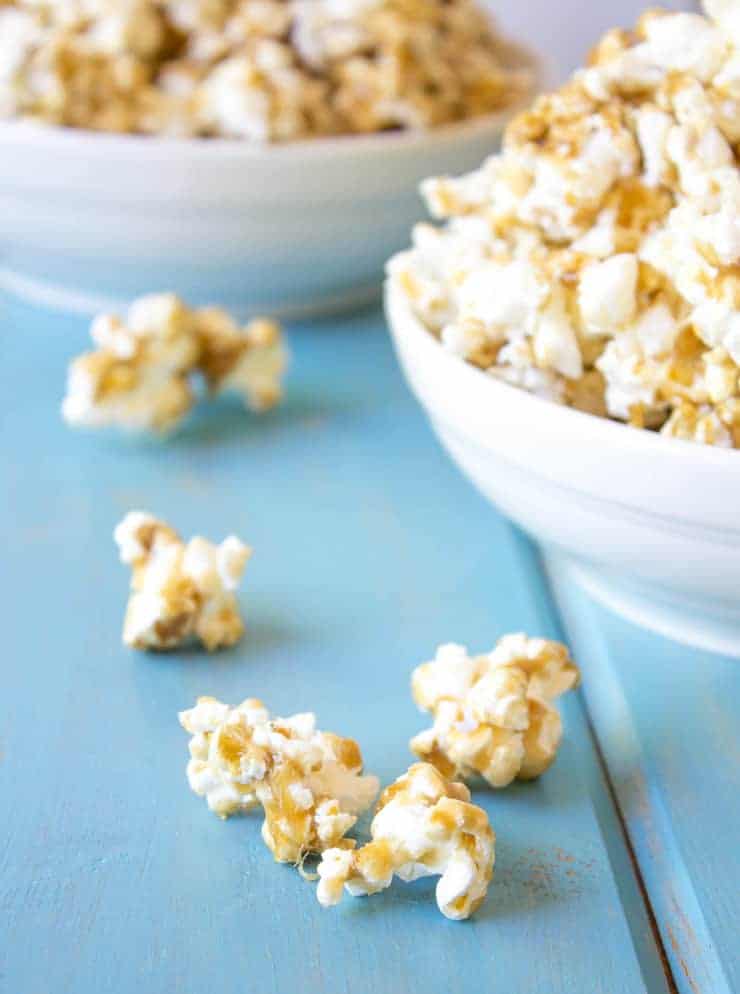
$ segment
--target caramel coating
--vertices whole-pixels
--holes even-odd
[[[562,735],[562,720],[552,701],[578,684],[579,672],[564,646],[559,643],[518,634],[505,636],[490,653],[470,658],[463,646],[447,645],[439,648],[435,659],[416,668],[412,677],[412,692],[418,707],[433,714],[433,726],[412,738],[410,748],[419,758],[433,765],[449,779],[465,779],[480,775],[492,787],[503,788],[515,779],[526,780],[537,778],[554,762]]]

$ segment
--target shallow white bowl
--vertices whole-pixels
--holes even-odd
[[[494,379],[444,350],[414,315],[406,299],[391,281],[386,288],[386,310],[397,353],[409,384],[426,411],[439,438],[458,466],[504,513],[540,541],[565,552],[569,574],[602,601],[634,621],[681,641],[740,657],[740,453],[670,439],[553,404]]]
[[[0,283],[5,289],[48,305],[85,312],[120,306],[139,293],[165,288],[177,291],[194,303],[219,303],[239,313],[262,311],[287,314],[323,312],[361,302],[379,291],[384,260],[406,243],[410,226],[424,213],[417,189],[424,176],[471,170],[496,148],[505,124],[521,104],[500,113],[423,133],[398,132],[314,140],[264,147],[228,140],[185,140],[99,134],[26,123],[0,123]],[[514,50],[513,64],[533,68],[538,84],[544,79],[540,61],[522,50]]]

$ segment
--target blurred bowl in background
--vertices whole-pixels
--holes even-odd
[[[557,551],[559,567],[597,599],[638,624],[690,644],[740,658],[740,453],[667,438],[546,401],[494,378],[444,350],[414,314],[405,296],[390,280],[386,287],[386,312],[398,357],[408,382],[426,412],[439,439],[460,469],[500,510],[538,540]]]
[[[266,147],[222,139],[172,139],[93,133],[23,122],[0,123],[0,288],[44,305],[85,313],[122,308],[133,296],[153,290],[174,290],[195,304],[217,303],[242,316],[259,312],[290,316],[324,313],[361,304],[379,293],[384,261],[407,242],[410,226],[424,214],[417,186],[428,175],[463,172],[478,166],[497,147],[506,122],[531,99],[531,95],[502,112],[425,132],[397,132],[310,140]],[[538,89],[544,81],[543,62],[523,49],[513,48],[512,65],[531,69]]]

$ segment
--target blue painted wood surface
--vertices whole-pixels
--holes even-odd
[[[732,994],[740,990],[740,663],[717,655],[681,647],[623,621],[588,599],[570,580],[567,566],[555,555],[548,560],[550,573],[571,646],[586,663],[584,693],[628,833],[637,857],[677,986],[681,991]]]
[[[469,923],[447,923],[435,909],[432,881],[395,885],[383,895],[322,911],[311,886],[292,869],[274,864],[260,837],[257,815],[220,822],[185,784],[186,740],[175,714],[205,692],[233,702],[255,694],[277,713],[315,709],[322,726],[358,738],[369,768],[388,782],[408,766],[407,739],[425,724],[408,695],[409,671],[442,641],[456,640],[482,651],[508,630],[557,635],[560,624],[533,549],[470,488],[442,454],[401,379],[378,313],[290,330],[294,358],[284,407],[260,419],[227,400],[203,408],[167,443],[71,432],[57,415],[67,360],[87,345],[86,323],[5,303],[2,318],[4,629],[3,693],[0,700],[0,990],[9,994],[211,994],[314,994],[465,994],[481,991],[511,994],[658,994],[675,988],[664,970],[662,938],[653,930],[641,880],[656,894],[674,868],[672,853],[650,863],[649,845],[632,844],[651,867],[636,873],[583,702],[577,695],[565,704],[566,738],[556,765],[541,781],[494,793],[477,791],[498,834],[496,876],[484,908]],[[132,653],[119,644],[128,580],[110,537],[114,524],[129,508],[150,508],[182,531],[219,538],[233,530],[256,548],[241,593],[249,632],[239,647],[211,657],[193,651],[158,657]],[[731,739],[736,721],[722,694],[736,691],[739,672],[713,663],[711,699],[689,654],[673,651],[692,690],[671,689],[671,703],[690,723],[639,739],[657,691],[655,672],[646,678],[644,700],[632,686],[621,689],[636,738],[655,760],[643,774],[660,776],[664,821],[675,818],[691,857],[682,863],[708,936],[720,947],[696,988],[678,987],[720,994],[737,984],[738,956],[729,946],[737,918],[737,808],[724,795],[716,798],[726,823],[710,832],[698,750],[720,748],[705,726],[716,719]],[[594,655],[608,623],[584,612],[580,629],[567,623],[589,680],[607,667],[620,688],[619,639]],[[636,634],[630,644],[635,687],[649,667],[657,640]],[[736,747],[709,760],[711,779],[737,776]],[[586,688],[592,722],[609,730],[610,702]],[[685,956],[685,933],[676,931],[677,956]],[[621,754],[601,741],[610,767]]]

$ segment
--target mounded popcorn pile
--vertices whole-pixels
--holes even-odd
[[[478,171],[458,179],[442,178],[427,181],[423,190],[432,214],[447,221],[440,229],[422,223],[414,230],[414,247],[389,263],[390,277],[444,348],[502,380],[554,401],[683,439],[726,447],[740,447],[740,5],[734,0],[706,0],[706,15],[649,11],[632,31],[611,30],[594,49],[588,64],[557,92],[542,97],[508,126],[502,153],[488,159]]]
[[[511,50],[496,36],[489,17],[473,0],[0,0],[0,116],[30,116],[55,124],[96,130],[191,136],[226,136],[260,142],[277,142],[319,135],[370,132],[400,128],[425,128],[490,112],[517,102],[531,86],[530,73],[510,68]]]
[[[91,337],[97,349],[73,359],[68,371],[67,392],[61,411],[69,425],[95,427],[114,425],[128,430],[165,432],[177,426],[193,405],[195,399],[190,378],[199,372],[212,395],[230,391],[242,394],[246,407],[263,412],[278,403],[282,395],[281,382],[288,358],[279,325],[265,319],[255,319],[242,329],[223,309],[212,307],[191,310],[173,293],[144,295],[133,302],[124,321],[113,315],[101,314],[92,322]]]

